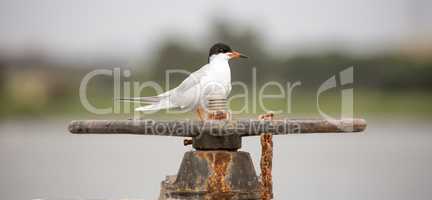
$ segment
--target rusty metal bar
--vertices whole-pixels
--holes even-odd
[[[303,120],[299,119],[286,119],[284,120],[274,120],[270,121],[256,120],[241,120],[219,121],[212,120],[206,121],[193,121],[189,120],[179,121],[164,121],[142,120],[86,120],[72,121],[69,125],[69,132],[77,134],[127,134],[150,135],[168,136],[191,137],[195,137],[205,132],[218,136],[236,135],[245,136],[257,136],[263,133],[271,133],[274,135],[297,134],[320,133],[333,133],[356,132],[364,131],[366,127],[366,121],[362,119],[327,120],[321,119],[312,120],[312,119]]]
[[[261,174],[260,191],[260,195],[262,200],[271,200],[273,197],[272,168],[273,150],[273,148],[272,133],[264,133],[260,136],[261,146],[261,157],[260,164]],[[274,114],[272,113],[266,113],[268,114],[260,115],[258,118],[261,120],[273,120]]]

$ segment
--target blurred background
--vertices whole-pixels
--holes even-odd
[[[432,98],[432,2],[425,0],[388,0],[275,1],[251,2],[229,1],[127,1],[1,0],[0,5],[0,141],[0,199],[157,199],[160,181],[168,174],[175,174],[184,151],[191,150],[182,146],[180,139],[136,136],[77,136],[68,134],[66,128],[70,119],[124,119],[132,116],[126,109],[134,105],[126,104],[119,114],[95,115],[85,110],[80,101],[79,88],[82,78],[93,70],[119,68],[132,71],[132,77],[122,77],[122,81],[154,81],[165,87],[173,88],[183,77],[179,76],[169,85],[165,86],[165,71],[169,69],[195,70],[207,62],[208,50],[213,43],[223,42],[248,55],[251,59],[231,62],[232,79],[250,85],[252,80],[252,68],[256,66],[258,86],[270,81],[283,83],[301,81],[302,85],[294,89],[291,112],[282,113],[279,118],[320,117],[315,105],[317,88],[327,79],[350,66],[354,66],[354,109],[356,117],[366,118],[369,125],[365,135],[317,135],[276,137],[275,142],[275,199],[430,199],[432,182],[432,138],[431,134]],[[113,106],[113,77],[101,76],[90,82],[88,94],[91,103],[98,108]],[[324,95],[322,109],[336,117],[340,106],[339,87]],[[256,137],[244,141],[244,150],[251,152],[257,166],[260,146]],[[144,117],[154,119],[193,118],[192,114],[178,115],[167,115],[163,111]],[[286,100],[265,100],[267,107],[274,110],[286,109]],[[239,98],[230,104],[232,110],[245,105]],[[245,112],[237,117],[254,117],[262,111],[258,109],[257,113]],[[143,90],[140,95],[155,95],[154,90]],[[241,88],[233,87],[232,95],[242,92]]]

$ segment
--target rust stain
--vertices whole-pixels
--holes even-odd
[[[228,167],[232,159],[230,154],[229,153],[221,152],[217,152],[213,154],[211,153],[207,154],[209,160],[213,171],[208,180],[207,185],[209,192],[228,192],[231,190],[230,185],[226,183],[226,178]]]
[[[220,194],[219,197],[222,195],[221,193],[227,193],[231,192],[231,188],[229,184],[226,179],[229,172],[229,166],[233,156],[229,153],[221,151],[210,151],[208,152],[198,152],[197,156],[206,160],[207,160],[210,173],[207,182],[207,189],[209,193],[214,194]],[[215,195],[210,195],[213,196]]]
[[[196,110],[197,115],[200,121],[204,121],[205,119],[205,112],[204,108],[203,108],[200,106],[198,106]]]
[[[212,112],[208,113],[208,119],[211,120],[225,120],[229,119],[229,112],[219,111],[214,111],[216,112]]]
[[[261,152],[261,159],[260,163],[261,173],[261,179],[260,192],[262,200],[270,200],[273,198],[272,183],[272,165],[273,151],[273,147],[272,134],[270,133],[263,133],[260,138],[262,151]],[[267,113],[269,114],[260,115],[259,118],[261,120],[273,120],[273,113]]]

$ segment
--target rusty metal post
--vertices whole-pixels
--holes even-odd
[[[272,133],[264,133],[260,136],[261,146],[261,158],[260,162],[261,174],[260,191],[261,199],[264,200],[270,200],[273,198],[272,175],[272,166],[273,152],[273,148]],[[258,116],[260,120],[273,120],[274,114],[272,113],[268,113],[266,114]]]
[[[159,200],[256,200],[260,199],[259,192],[259,182],[249,153],[245,152],[237,151],[241,146],[241,136],[236,134],[221,136],[212,135],[211,132],[204,131],[190,140],[185,140],[184,145],[191,144],[196,150],[185,153],[179,170],[176,176],[169,176],[162,182]],[[228,121],[231,116],[227,108],[227,102],[226,98],[213,97],[208,99],[205,117],[205,121]]]

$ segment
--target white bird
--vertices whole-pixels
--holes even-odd
[[[217,96],[227,98],[231,90],[231,73],[228,61],[235,58],[246,58],[248,57],[236,51],[233,51],[228,45],[221,43],[217,43],[210,48],[209,55],[209,63],[192,73],[175,88],[155,96],[131,98],[129,99],[120,99],[122,100],[145,103],[150,105],[136,108],[135,111],[140,111],[144,112],[153,111],[164,109],[174,109],[172,108],[196,110],[200,119],[203,119],[203,106],[205,102],[202,102],[209,96]]]

